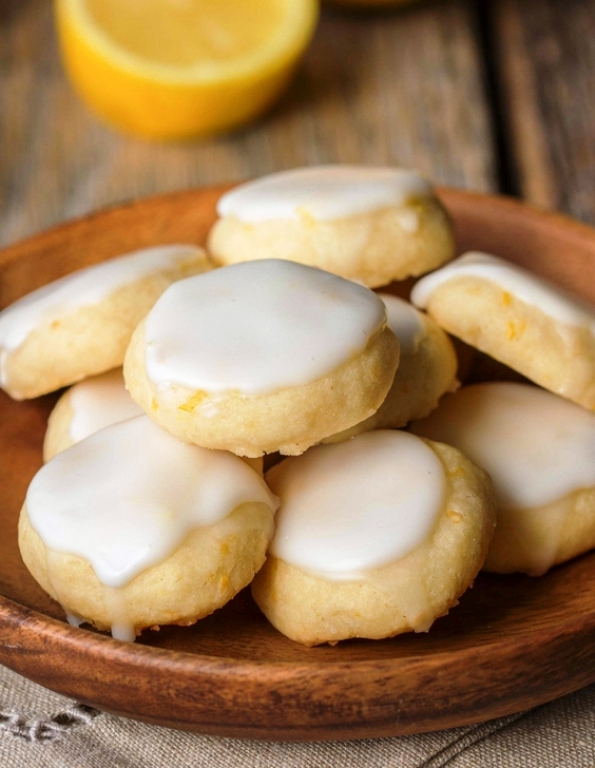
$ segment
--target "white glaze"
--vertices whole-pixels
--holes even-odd
[[[412,429],[415,433],[455,446],[491,475],[496,490],[499,506],[505,509],[532,508],[546,505],[578,490],[595,486],[595,414],[567,400],[534,386],[505,382],[472,385],[445,397],[438,408],[427,418],[414,424]]]
[[[419,311],[408,302],[398,297],[389,294],[379,293],[378,295],[385,305],[387,312],[387,325],[399,340],[401,355],[412,355],[416,353],[422,340],[427,332]]]
[[[111,632],[113,638],[125,642],[133,642],[136,638],[136,633],[135,629],[129,621],[124,623],[116,623],[112,625]]]
[[[69,625],[77,628],[84,624],[85,620],[67,611],[66,612],[66,618]]]
[[[391,206],[404,206],[412,199],[429,197],[433,192],[430,183],[415,172],[397,168],[338,165],[331,165],[296,169],[269,175],[241,185],[221,197],[217,209],[219,216],[234,216],[247,223],[257,223],[266,221],[298,219],[303,216],[321,220],[332,220],[381,209]],[[418,217],[403,218],[402,227],[408,231],[415,231],[418,226]]]
[[[125,642],[134,642],[136,638],[136,632],[134,624],[130,617],[130,613],[127,602],[121,590],[117,588],[105,588],[104,597],[111,619],[111,633],[113,638]]]
[[[363,351],[371,337],[385,325],[386,313],[382,301],[369,289],[321,270],[284,260],[258,260],[220,268],[176,283],[163,294],[147,317],[145,336],[146,348],[145,361],[148,378],[159,387],[174,385],[215,393],[235,391],[255,395],[310,383],[330,373]]]
[[[120,588],[145,569],[160,562],[172,553],[192,529],[217,523],[244,502],[262,502],[275,511],[277,503],[262,479],[241,459],[231,454],[182,443],[143,415],[104,429],[56,456],[36,474],[27,492],[26,505],[30,522],[49,550],[77,555],[91,563],[100,581],[108,587]]]
[[[570,295],[558,287],[510,262],[488,254],[477,252],[469,252],[451,262],[444,267],[420,279],[413,288],[410,301],[424,310],[428,305],[435,290],[451,279],[469,276],[481,278],[494,283],[521,301],[537,308],[550,317],[566,325],[586,328],[595,333],[595,307],[575,296]]]
[[[380,430],[363,434],[343,443],[319,446],[298,457],[286,459],[268,472],[267,481],[281,502],[277,518],[277,529],[269,551],[276,557],[301,569],[318,574],[327,579],[358,579],[369,571],[400,560],[423,543],[433,530],[445,503],[446,479],[443,465],[433,450],[417,437],[401,431]]]
[[[172,268],[200,253],[201,249],[193,245],[166,245],[140,250],[82,269],[31,292],[0,312],[0,349],[4,353],[0,356],[5,359],[7,351],[15,351],[41,322],[49,323],[78,308],[99,303],[116,290],[156,272]],[[1,383],[5,384],[5,361],[0,368]]]
[[[69,391],[72,416],[69,427],[70,437],[73,443],[79,442],[103,428],[143,414],[143,410],[134,402],[125,388],[122,370],[119,368],[85,380],[73,386]]]

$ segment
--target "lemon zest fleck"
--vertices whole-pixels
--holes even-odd
[[[207,393],[201,390],[197,390],[186,402],[179,406],[179,409],[186,412],[192,412],[199,405],[208,397]]]

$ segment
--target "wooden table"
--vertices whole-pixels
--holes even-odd
[[[103,126],[80,102],[66,81],[58,59],[50,0],[0,0],[0,245],[12,242],[57,222],[123,200],[194,186],[244,178],[294,166],[331,162],[389,164],[417,168],[440,184],[513,194],[595,223],[595,2],[591,0],[443,0],[388,12],[356,13],[325,9],[315,38],[289,91],[264,119],[232,135],[188,145],[159,145],[124,137]]]

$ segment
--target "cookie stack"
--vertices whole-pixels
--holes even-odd
[[[222,197],[205,252],[193,246],[170,246],[106,262],[34,292],[0,314],[1,385],[16,398],[33,397],[72,383],[51,415],[44,448],[46,463],[31,483],[21,516],[19,537],[23,560],[42,587],[62,604],[72,623],[88,622],[120,639],[132,639],[146,627],[191,623],[220,607],[250,582],[255,601],[276,628],[306,646],[356,637],[378,638],[427,629],[454,605],[484,565],[493,570],[538,573],[595,545],[595,418],[590,390],[595,379],[584,359],[593,340],[594,312],[513,267],[514,277],[502,276],[510,265],[482,254],[456,259],[452,227],[429,182],[400,169],[332,166],[276,174],[238,187]],[[529,384],[495,384],[458,389],[457,357],[446,331],[486,351],[558,395]],[[552,430],[552,447],[535,457],[536,423]],[[183,256],[183,274],[167,271],[155,255]],[[401,299],[407,279],[431,272],[414,286],[413,305]],[[513,460],[505,445],[514,426],[532,439],[517,440]],[[542,493],[519,497],[514,490],[535,482]],[[576,451],[582,456],[573,473],[567,472]],[[485,454],[475,448],[484,442],[495,448]],[[551,462],[565,451],[558,470]],[[481,334],[498,339],[491,348]],[[127,259],[144,266],[125,269]],[[263,456],[270,470],[262,476]]]

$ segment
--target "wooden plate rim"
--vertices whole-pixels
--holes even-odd
[[[324,662],[258,661],[191,653],[123,643],[72,627],[0,595],[0,662],[42,684],[45,677],[35,669],[41,655],[59,647],[80,652],[98,662],[102,661],[143,668],[148,664],[164,674],[175,673],[187,676],[188,687],[208,680],[218,684],[224,678],[248,676],[265,693],[280,684],[287,690],[303,680],[304,674],[314,678],[321,690],[343,673],[360,676],[363,687],[368,673],[381,674],[394,681],[406,670],[427,669],[432,666],[439,671],[484,660],[486,645],[435,652],[430,656]],[[119,712],[118,708],[108,704],[107,709],[129,716],[191,730],[230,736],[271,739],[346,738],[403,734],[478,722],[486,718],[486,709],[466,713],[463,720],[451,717],[440,720],[394,723],[351,725],[349,730],[324,725],[318,730],[315,725],[278,728],[275,732],[250,725],[233,727],[204,722],[194,724],[186,719],[164,722],[148,713]],[[595,680],[595,605],[594,610],[565,622],[544,628],[540,634],[539,651],[544,659],[552,659],[570,640],[574,647],[579,641],[584,643],[583,668],[575,671],[566,682],[560,680],[552,689],[551,698],[570,692]],[[193,189],[107,207],[82,217],[64,223],[0,250],[0,265],[6,264],[36,247],[50,233],[58,237],[76,228],[106,217],[127,215],[144,208],[221,192],[233,185],[222,185],[215,187]],[[511,198],[441,187],[438,192],[446,204],[469,200],[504,211],[520,212],[538,225],[546,220],[564,231],[564,237],[574,239],[595,249],[595,229],[562,214],[543,210]],[[497,637],[488,646],[501,662],[535,651],[535,632]],[[521,691],[513,707],[508,702],[490,709],[490,716],[504,715],[542,701],[533,699]],[[66,683],[58,692],[76,696],[76,692]],[[102,702],[83,697],[89,704],[101,706]]]
[[[92,223],[95,219],[130,213],[135,209],[140,209],[192,198],[211,193],[221,194],[238,184],[228,182],[216,185],[194,188],[129,200],[104,206],[84,215],[67,220],[0,248],[0,266],[22,256],[24,252],[33,248],[49,234],[59,235],[84,224]],[[504,211],[518,211],[538,222],[549,221],[555,226],[565,228],[565,237],[572,235],[578,239],[592,241],[595,236],[595,227],[580,221],[567,214],[549,209],[509,196],[467,190],[446,186],[436,186],[436,192],[448,207],[451,202],[471,199],[482,205],[495,206]]]

